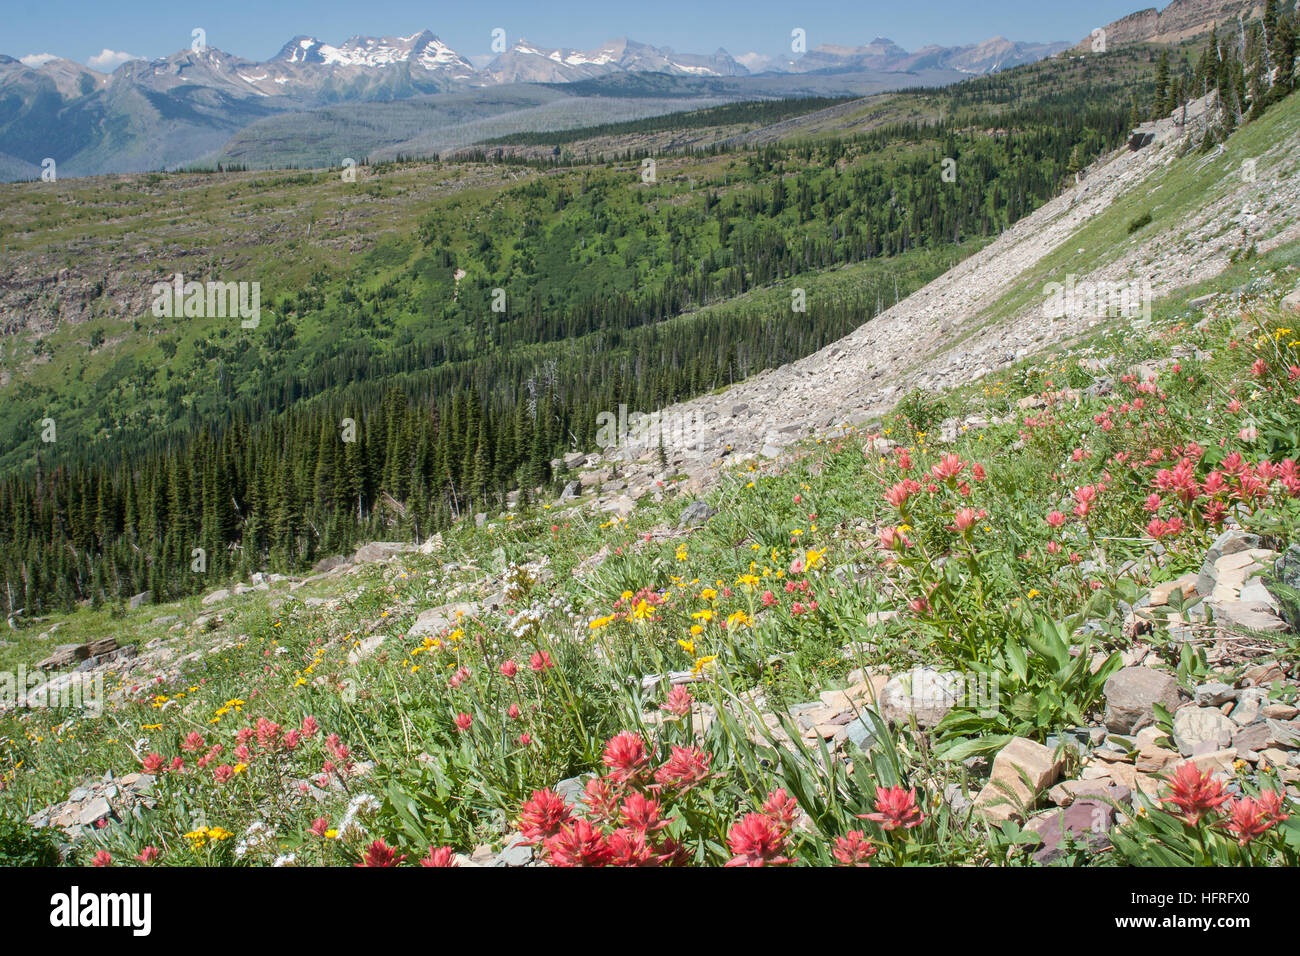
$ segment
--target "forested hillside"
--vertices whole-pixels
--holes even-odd
[[[1097,59],[1096,84],[1070,86],[1043,81],[1044,64],[1024,69],[1041,81],[1027,85],[1012,73],[933,94],[935,119],[898,120],[859,134],[794,138],[760,147],[717,144],[702,152],[656,156],[651,173],[638,159],[574,164],[395,164],[369,169],[353,188],[390,198],[432,174],[446,188],[361,237],[323,199],[339,189],[337,172],[281,176],[229,173],[158,177],[148,184],[224,220],[305,219],[334,229],[325,252],[276,235],[263,245],[185,251],[192,236],[162,232],[149,275],[135,274],[138,289],[101,288],[81,326],[21,330],[3,356],[7,384],[0,441],[0,571],[7,610],[33,614],[83,601],[113,601],[149,589],[156,600],[193,591],[230,572],[294,569],[371,537],[424,536],[460,517],[500,507],[513,487],[526,509],[535,490],[561,480],[550,462],[565,451],[592,447],[598,413],[626,405],[645,412],[813,352],[857,327],[1046,201],[1091,160],[1127,139],[1135,109],[1154,110],[1155,52],[1133,51]],[[51,235],[92,230],[101,244],[141,235],[131,204],[149,203],[105,182],[102,196],[62,208],[16,186],[3,190],[11,233],[3,251],[20,257]],[[265,309],[255,330],[223,319],[157,319],[142,308],[124,319],[112,307],[175,270],[198,277],[208,263],[221,268],[206,278],[261,281]],[[1198,85],[1236,82],[1220,62],[1192,74],[1160,97],[1190,97]],[[58,442],[41,442],[44,421],[58,423]]]

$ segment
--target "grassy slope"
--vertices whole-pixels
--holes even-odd
[[[1160,443],[1194,439],[1213,450],[1221,434],[1235,446],[1239,419],[1221,412],[1224,390],[1246,386],[1256,345],[1234,350],[1236,313],[1193,334],[1187,323],[1201,316],[1169,303],[1143,337],[1118,329],[1098,331],[1066,353],[1021,363],[979,387],[941,396],[943,414],[994,419],[961,433],[951,449],[989,469],[972,502],[991,512],[979,541],[990,571],[988,602],[966,608],[957,635],[906,616],[890,625],[868,624],[868,613],[900,606],[874,548],[874,526],[896,514],[880,500],[894,468],[862,453],[863,436],[807,442],[790,462],[735,467],[710,498],[720,514],[691,536],[673,536],[683,498],[643,504],[626,522],[550,507],[452,531],[438,556],[409,555],[288,593],[282,586],[204,610],[195,600],[133,612],[82,612],[40,624],[64,623],[55,639],[38,640],[33,629],[10,636],[0,660],[9,669],[48,653],[49,645],[112,635],[124,642],[172,641],[176,654],[158,665],[163,682],[143,687],[142,675],[108,681],[128,697],[97,721],[37,710],[0,723],[0,772],[10,787],[0,798],[18,817],[59,799],[83,777],[134,769],[128,738],[170,758],[191,729],[219,741],[263,715],[290,727],[312,713],[375,767],[360,787],[381,797],[367,833],[419,854],[430,841],[466,850],[500,836],[500,812],[512,815],[531,789],[595,766],[601,740],[643,719],[634,679],[716,653],[718,684],[692,687],[702,700],[757,687],[773,708],[808,700],[861,665],[898,670],[922,661],[969,668],[960,634],[1018,634],[1026,618],[1065,620],[1087,601],[1089,576],[1103,587],[1089,604],[1105,651],[1128,648],[1112,600],[1197,567],[1210,535],[1197,531],[1174,543],[1163,566],[1142,565],[1126,582],[1105,571],[1080,573],[1042,549],[1053,536],[1110,568],[1145,554],[1140,503],[1148,488],[1119,481],[1089,538],[1076,523],[1057,536],[1041,520],[1070,486],[1096,480],[1114,450],[1147,448],[1139,433],[1107,435],[1091,423],[1114,397],[1055,406],[1060,421],[1018,448],[1019,398],[1090,380],[1073,358],[1109,356],[1112,370],[1194,345],[1212,353],[1203,364],[1183,359],[1191,376],[1168,379],[1170,418],[1159,426]],[[254,818],[275,825],[299,857],[331,863],[353,860],[363,841],[358,834],[325,845],[301,836],[317,814],[338,824],[348,794],[302,803],[277,792],[264,757],[243,780],[215,787],[203,775],[174,778],[159,809],[127,827],[111,826],[83,845],[81,860],[103,845],[121,862],[148,843],[162,848],[165,862],[232,862],[231,843],[192,851],[181,836],[197,817],[239,834]],[[731,739],[737,728],[716,724],[702,740],[723,776],[713,787],[725,818],[751,807],[754,794],[785,785],[818,821],[796,854],[808,862],[829,862],[828,841],[864,809],[870,777],[823,776],[814,749],[772,764],[762,748]],[[512,614],[464,624],[466,637],[436,650],[403,635],[420,610],[448,601],[481,598],[505,582]],[[934,862],[1018,862],[1025,854],[997,830],[967,832],[955,814],[927,803],[941,823],[918,858]],[[498,712],[513,692],[493,674],[500,658],[524,661],[541,647],[560,665],[541,682],[525,674],[518,685],[543,708],[523,720],[535,744],[502,747],[500,735],[518,730]],[[930,795],[969,776],[959,764],[936,764],[906,731],[869,774],[894,774]],[[597,633],[584,624],[628,607],[619,597],[645,587],[670,597],[648,622],[616,621]],[[1295,280],[1294,249],[1271,259],[1236,266],[1214,284],[1221,293],[1275,269],[1287,284]],[[688,634],[696,608],[754,614],[754,626]],[[1185,680],[1205,679],[1205,664],[1183,658],[1161,628],[1147,641]],[[911,535],[927,549],[955,546],[942,528],[952,517],[916,512]],[[781,582],[806,579],[821,611],[791,618]],[[1289,402],[1295,385],[1284,385],[1274,400],[1254,392],[1250,412],[1266,423],[1274,402]],[[361,639],[386,638],[376,654],[354,668],[345,659]],[[912,437],[917,468],[926,469],[947,449]],[[1296,660],[1294,637],[1255,638],[1283,661]],[[820,552],[818,571],[791,576],[785,564],[809,550]],[[289,760],[288,773],[311,774],[319,742]],[[508,569],[526,561],[547,564],[547,578],[514,577]],[[471,689],[448,687],[446,674],[463,663],[472,670]],[[881,427],[906,442],[915,424],[893,416]],[[1293,531],[1294,505],[1259,515]],[[461,736],[449,724],[459,710],[475,716],[475,730]],[[572,572],[585,558],[604,550],[606,561],[580,579]],[[1081,432],[1094,458],[1071,465],[1067,459]],[[182,618],[179,636],[150,621],[164,612]],[[838,647],[867,638],[875,648],[843,659]],[[766,587],[778,592],[777,608],[763,612],[756,593]],[[1040,690],[1067,704],[1076,690],[1048,685]],[[705,842],[698,862],[718,862],[720,847]],[[1017,732],[1040,737],[1056,726],[1049,720]],[[1272,453],[1293,458],[1300,449],[1286,441]],[[1286,335],[1278,339],[1284,355],[1300,348]],[[752,592],[740,581],[751,572],[762,582]],[[1020,551],[1034,555],[1028,562],[1003,563]],[[1095,709],[1096,696],[1071,701]],[[269,862],[273,848],[248,860]],[[1262,304],[1264,322],[1279,320]],[[692,655],[678,641],[696,641]]]

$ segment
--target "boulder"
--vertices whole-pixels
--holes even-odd
[[[479,610],[479,605],[472,603],[460,602],[447,604],[425,610],[417,618],[408,631],[409,637],[436,636],[445,630],[454,626],[461,619],[475,616]]]
[[[1060,777],[1064,763],[1050,748],[1026,738],[1014,738],[995,756],[990,780],[975,798],[974,807],[989,822],[1001,822],[1017,816],[1034,805],[1042,792],[1054,784]]]
[[[218,589],[204,596],[201,600],[202,606],[209,606],[230,599],[231,593],[228,589]]]
[[[352,558],[352,563],[371,563],[388,560],[397,554],[413,550],[413,545],[405,542],[371,542],[364,545],[356,551]]]
[[[1131,734],[1154,722],[1153,704],[1159,703],[1171,712],[1179,705],[1178,682],[1173,676],[1147,667],[1123,667],[1107,680],[1104,690],[1107,704],[1104,721],[1107,728],[1118,733]]]
[[[341,555],[336,555],[319,560],[312,568],[313,573],[318,574],[322,574],[349,565],[349,559]]]
[[[703,524],[717,512],[706,502],[698,500],[688,505],[681,513],[678,524],[678,528],[692,528]]]
[[[1080,798],[1067,807],[1036,816],[1026,824],[1025,830],[1037,834],[1043,841],[1042,845],[1033,855],[1034,862],[1045,865],[1053,863],[1065,854],[1067,833],[1071,844],[1087,846],[1091,851],[1101,851],[1109,848],[1111,844],[1107,834],[1114,822],[1115,808],[1100,800]]]

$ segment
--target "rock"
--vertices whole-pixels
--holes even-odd
[[[1065,762],[1056,757],[1050,748],[1025,738],[1014,738],[995,756],[990,780],[977,796],[974,805],[975,809],[990,822],[1005,821],[1032,807],[1041,792],[1052,785],[1060,776]]]
[[[1196,574],[1188,573],[1173,581],[1165,582],[1154,587],[1150,592],[1148,606],[1155,607],[1161,607],[1167,605],[1173,592],[1180,592],[1185,602],[1199,593],[1196,586],[1198,578]]]
[[[1222,750],[1210,751],[1179,761],[1168,768],[1167,774],[1174,774],[1182,765],[1191,764],[1203,772],[1221,773],[1230,774],[1238,757],[1237,751],[1231,747]]]
[[[361,641],[349,651],[347,658],[349,664],[355,665],[371,656],[387,639],[387,635],[379,634],[370,636]]]
[[[963,682],[959,674],[942,672],[925,666],[891,678],[884,686],[880,695],[880,714],[889,723],[907,724],[913,716],[920,728],[932,728],[957,704],[963,692]]]
[[[1232,686],[1222,682],[1207,682],[1196,687],[1194,694],[1195,702],[1199,707],[1216,707],[1238,698],[1238,691]]]
[[[1111,844],[1107,834],[1114,821],[1114,808],[1101,800],[1079,799],[1067,807],[1036,816],[1026,824],[1025,830],[1038,834],[1044,843],[1033,855],[1034,861],[1040,864],[1050,864],[1061,858],[1066,852],[1066,833],[1071,844],[1083,844],[1093,851],[1101,851],[1109,848]]]
[[[864,752],[869,750],[877,741],[875,724],[867,715],[861,715],[844,726],[848,741]]]
[[[555,784],[554,789],[564,800],[570,806],[581,812],[585,807],[585,781],[579,777],[572,777],[561,780]]]
[[[1262,706],[1260,712],[1263,717],[1279,720],[1290,720],[1300,715],[1300,708],[1288,704],[1278,703],[1270,703]]]
[[[1270,685],[1276,681],[1280,681],[1284,675],[1280,665],[1274,661],[1269,663],[1252,666],[1243,672],[1241,679],[1245,686],[1261,687]]]
[[[480,609],[478,604],[466,602],[457,602],[443,605],[425,610],[420,614],[407,632],[409,637],[436,636],[455,625],[461,618],[476,616]]]
[[[1239,730],[1233,735],[1231,743],[1236,752],[1241,755],[1258,752],[1267,748],[1270,742],[1270,732],[1266,723],[1255,723]]]
[[[1134,743],[1139,752],[1134,765],[1138,771],[1145,773],[1158,773],[1179,760],[1179,752],[1160,746],[1159,741],[1166,737],[1157,727],[1148,727],[1139,732]]]
[[[1272,745],[1292,749],[1300,749],[1300,725],[1295,722],[1288,722],[1271,719],[1266,719],[1265,724],[1269,731],[1268,743]]]
[[[138,594],[131,596],[128,601],[129,609],[135,610],[152,601],[152,591],[147,590]]]
[[[1181,709],[1174,715],[1173,728],[1173,738],[1181,753],[1186,756],[1218,750],[1228,747],[1232,740],[1236,724],[1216,708],[1188,706]]]
[[[1156,776],[1138,771],[1134,765],[1119,763],[1097,764],[1085,767],[1079,776],[1082,781],[1108,781],[1134,792],[1139,791],[1148,796],[1156,796],[1160,787],[1160,781]]]
[[[437,532],[426,539],[419,549],[419,553],[423,555],[431,555],[441,550],[444,543],[441,532]]]
[[[633,512],[636,508],[636,501],[628,495],[621,495],[606,502],[599,507],[602,512],[617,514],[616,515],[621,518],[625,518]]]
[[[1280,304],[1283,310],[1289,310],[1292,312],[1300,312],[1300,284],[1296,289],[1289,293],[1281,300]]]
[[[681,513],[678,523],[678,528],[689,528],[701,525],[711,517],[717,513],[707,502],[697,500],[688,505]]]
[[[1213,604],[1219,619],[1246,630],[1277,633],[1287,631],[1289,628],[1285,620],[1278,616],[1269,606],[1261,604],[1251,605],[1241,601],[1229,601]]]
[[[1247,688],[1242,690],[1238,701],[1229,713],[1232,720],[1240,726],[1245,726],[1255,721],[1260,714],[1265,696],[1267,692],[1261,688]]]
[[[496,865],[512,867],[529,865],[533,859],[533,847],[526,842],[522,834],[515,834],[498,855]]]
[[[560,501],[574,499],[580,496],[582,487],[581,483],[576,480],[568,482],[564,487],[560,496]]]
[[[413,550],[414,545],[404,542],[370,542],[359,548],[352,557],[352,563],[373,563],[387,560],[397,554]]]
[[[106,799],[101,796],[97,796],[81,807],[77,815],[76,822],[78,826],[91,826],[100,820],[112,815],[112,808]]]
[[[312,572],[316,574],[321,574],[348,566],[350,562],[347,557],[340,555],[336,555],[319,560],[312,568]]]
[[[1274,613],[1278,612],[1279,606],[1278,602],[1271,592],[1267,589],[1262,578],[1256,577],[1246,582],[1240,590],[1239,600],[1249,606],[1264,606]]]
[[[1293,755],[1284,750],[1273,747],[1269,747],[1258,752],[1260,759],[1269,766],[1279,767],[1287,765],[1292,759]]]
[[[1087,780],[1072,780],[1064,781],[1052,787],[1048,793],[1048,797],[1056,806],[1069,806],[1075,799],[1091,798],[1109,800],[1118,803],[1128,803],[1131,799],[1131,789],[1109,778]]]
[[[1206,597],[1213,592],[1217,575],[1216,564],[1223,557],[1259,547],[1260,540],[1257,535],[1235,530],[1228,530],[1221,533],[1212,544],[1201,567],[1196,584],[1197,593]]]
[[[201,600],[202,606],[209,606],[230,599],[231,593],[228,589],[218,589],[204,596]]]
[[[179,616],[174,614],[170,615],[165,615],[154,618],[151,622],[152,624],[162,626],[168,625],[179,621]]]
[[[1154,722],[1153,705],[1159,703],[1171,712],[1177,708],[1179,701],[1177,680],[1171,675],[1145,667],[1124,667],[1107,679],[1104,690],[1107,703],[1104,724],[1111,730],[1118,733],[1133,733]]]

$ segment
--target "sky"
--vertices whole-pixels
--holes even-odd
[[[753,51],[768,56],[789,52],[791,30],[804,29],[809,49],[824,43],[859,45],[881,35],[910,50],[932,43],[948,46],[977,42],[999,34],[1014,40],[1082,40],[1091,30],[1150,4],[1153,0],[1073,0],[829,0],[576,0],[485,0],[473,3],[419,0],[354,0],[330,3],[322,0],[225,0],[200,4],[178,0],[0,0],[0,53],[19,58],[55,55],[107,71],[130,58],[157,58],[190,47],[193,29],[203,28],[208,45],[251,60],[268,60],[292,37],[303,33],[337,45],[353,35],[405,36],[427,28],[463,55],[480,62],[489,56],[493,29],[502,28],[510,45],[522,37],[540,45],[589,49],[620,36],[689,53],[710,53],[721,47],[736,56]]]

